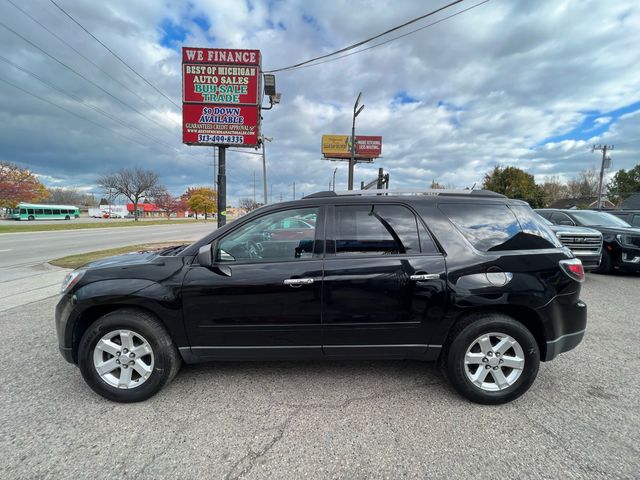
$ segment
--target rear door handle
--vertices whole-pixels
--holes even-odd
[[[303,285],[309,285],[314,283],[314,279],[312,278],[296,278],[294,279],[285,279],[283,283],[285,284],[283,285],[288,285],[295,288],[299,287]]]
[[[415,274],[410,276],[410,280],[415,281],[436,280],[440,278],[440,274]]]

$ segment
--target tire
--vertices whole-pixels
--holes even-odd
[[[36,219],[35,218],[33,215],[29,215],[28,217],[28,221],[32,221]]]
[[[610,253],[603,247],[602,253],[601,260],[600,264],[598,268],[593,270],[594,273],[603,274],[609,274],[613,272],[613,262]]]
[[[441,358],[442,366],[451,385],[459,394],[476,403],[491,405],[506,403],[519,397],[527,391],[534,381],[538,373],[540,358],[539,348],[534,337],[526,327],[509,316],[497,313],[474,316],[462,320],[455,325]],[[501,340],[510,347],[497,349]],[[485,352],[481,351],[480,342],[486,347]],[[508,363],[515,367],[505,367],[503,363]],[[515,344],[507,343],[509,339],[514,340]],[[486,343],[487,336],[490,343]],[[473,378],[479,383],[474,383]]]
[[[86,382],[96,393],[112,401],[128,403],[146,400],[155,394],[174,378],[180,368],[182,360],[172,340],[160,322],[153,316],[147,313],[130,309],[122,309],[107,314],[92,324],[83,335],[79,345],[78,362],[81,373]],[[105,365],[103,375],[97,372],[97,364]],[[127,360],[115,365],[124,355]],[[134,362],[132,367],[126,366],[125,362]],[[129,351],[126,345],[134,347]],[[126,387],[123,379],[128,379]],[[137,357],[134,351],[138,351]]]
[[[66,215],[68,216],[65,216],[65,220],[70,220],[70,216]]]

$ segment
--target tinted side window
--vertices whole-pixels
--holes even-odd
[[[40,215],[44,214],[43,213],[43,209],[35,209],[35,214]]]
[[[319,211],[318,207],[275,212],[253,219],[226,236],[220,241],[216,255],[217,261],[224,262],[240,261],[245,262],[257,262],[295,260],[312,258],[314,250],[315,234],[315,224]],[[302,217],[309,218],[308,222],[297,222]],[[301,224],[305,228],[298,228]]]
[[[51,209],[44,209],[44,214],[47,215],[51,215],[52,213]]]
[[[405,207],[398,205],[356,205],[352,206],[336,206],[336,255],[406,254],[415,254],[420,253],[420,237],[418,233],[417,222],[415,215]],[[428,246],[429,237],[425,235],[425,242]]]
[[[640,226],[640,214],[636,214],[633,219],[631,223],[634,226]]]
[[[548,240],[536,234],[531,233],[530,228],[523,229],[511,209],[505,205],[451,204],[440,204],[439,207],[477,250],[484,251],[525,250],[531,249],[552,248],[554,245],[550,244]]]

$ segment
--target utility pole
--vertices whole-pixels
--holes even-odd
[[[294,180],[293,185],[293,200],[297,199],[296,198],[295,182]]]
[[[355,157],[355,122],[356,118],[361,112],[364,108],[363,104],[358,110],[358,106],[362,95],[361,91],[358,96],[354,105],[353,114],[352,125],[351,144],[349,164],[348,179],[348,190],[353,190],[353,186],[354,168],[356,162]]]
[[[282,192],[280,192],[279,195],[279,201],[282,202],[283,198]]]
[[[336,185],[335,184],[336,178],[336,174],[338,169],[337,166],[334,170],[333,175],[333,186],[332,190],[335,192]],[[331,183],[330,184],[331,186]],[[330,189],[331,191],[331,188]]]
[[[218,213],[217,224],[219,228],[226,224],[226,148],[228,147],[220,145],[218,148],[218,156],[219,160],[218,171],[218,189],[217,193],[218,201]]]
[[[273,203],[273,185],[271,185],[270,188],[270,196],[269,203]]]
[[[254,206],[256,203],[256,178],[255,171],[253,171],[253,200]]]
[[[272,142],[273,138],[266,137],[262,134],[262,149],[263,171],[264,194],[264,204],[267,205],[267,177],[266,160],[265,141]]]
[[[605,163],[607,162],[607,150],[614,150],[614,145],[593,145],[592,149],[592,153],[597,150],[602,151],[602,159],[600,173],[598,191],[598,209],[601,210],[602,208],[602,197],[603,179],[605,167]]]

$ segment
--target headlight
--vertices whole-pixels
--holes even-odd
[[[634,237],[630,235],[624,234],[617,234],[616,237],[620,244],[627,246],[635,247],[639,247],[640,245],[640,237]]]
[[[74,270],[67,275],[62,282],[61,289],[60,293],[63,294],[70,290],[73,286],[77,284],[85,273],[85,270]]]

